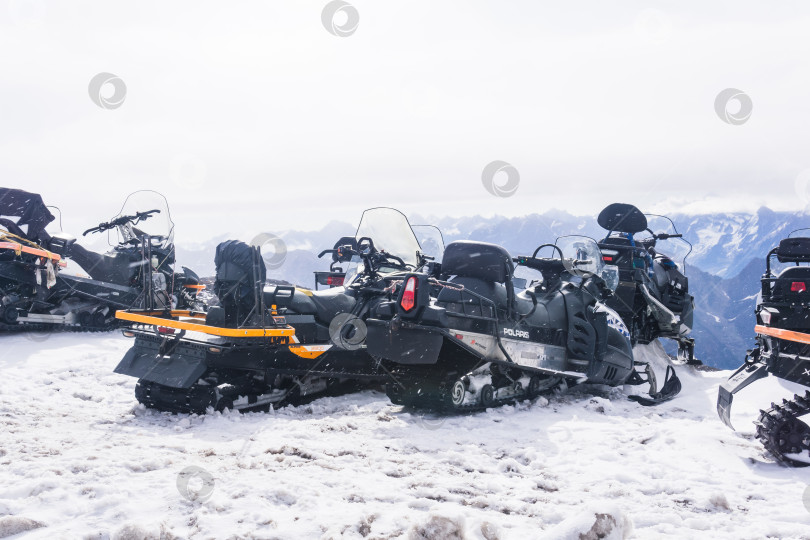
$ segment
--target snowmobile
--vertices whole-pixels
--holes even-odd
[[[0,286],[2,290],[2,320],[5,330],[104,330],[115,326],[114,310],[136,306],[149,307],[176,305],[204,309],[204,304],[197,300],[197,294],[203,287],[195,273],[185,267],[181,273],[174,273],[173,227],[165,198],[155,192],[141,191],[130,194],[116,218],[85,231],[84,235],[117,229],[120,240],[111,252],[104,254],[95,253],[78,244],[73,236],[61,232],[51,235],[43,227],[55,219],[41,203],[41,196],[14,190],[4,190],[9,200],[16,200],[16,214],[21,218],[15,223],[9,219],[3,223],[9,231],[1,234],[14,241],[2,251],[3,260],[0,264]],[[66,272],[66,258],[78,264],[89,276],[76,275]],[[26,237],[21,236],[20,224],[30,223],[32,214],[38,216],[37,227],[29,229]],[[40,250],[34,255],[30,250]]]
[[[730,418],[734,394],[758,380],[771,374],[780,379],[806,387],[804,395],[796,394],[792,400],[785,400],[780,404],[772,403],[770,408],[762,411],[756,423],[756,436],[770,453],[780,461],[788,465],[801,467],[810,465],[810,369],[810,320],[807,315],[810,304],[810,244],[810,237],[787,237],[769,252],[766,258],[766,270],[761,280],[761,298],[756,307],[756,346],[747,352],[744,364],[719,388],[717,410],[722,421],[734,430]],[[792,265],[777,271],[771,267],[773,256],[780,263]]]
[[[674,339],[678,345],[678,359],[688,364],[701,364],[694,356],[694,339],[689,337],[693,324],[694,300],[688,289],[688,279],[671,258],[656,251],[657,241],[677,238],[692,247],[676,230],[673,222],[664,216],[660,216],[671,223],[675,233],[655,233],[648,228],[647,216],[631,204],[614,203],[602,210],[598,217],[598,224],[609,232],[599,244],[606,263],[618,266],[620,278],[615,294],[607,300],[607,305],[617,312],[630,329],[631,343],[647,344],[660,337]],[[638,240],[633,236],[646,231],[651,236]]]
[[[618,281],[616,268],[606,268],[595,239],[573,235],[538,247],[531,256],[512,257],[503,247],[485,242],[459,241],[448,244],[442,257],[440,279],[421,273],[406,274],[368,320],[367,351],[381,362],[394,379],[386,385],[386,392],[394,404],[448,410],[475,410],[538,395],[544,391],[585,382],[610,385],[650,385],[649,397],[630,396],[645,406],[673,399],[682,386],[671,366],[660,392],[651,365],[638,372],[629,339],[629,334],[620,317],[603,302],[613,294],[605,278]],[[537,257],[543,248],[553,250],[552,258]]]
[[[434,268],[434,261],[422,253],[416,240],[402,239],[403,231],[414,237],[405,215],[387,207],[365,210],[354,238],[342,238],[343,245],[323,253],[332,253],[334,261],[346,265],[344,285],[318,291],[279,285],[266,286],[266,271],[259,247],[232,240],[218,245],[215,258],[216,278],[214,289],[221,306],[211,307],[205,315],[181,310],[129,310],[116,312],[118,318],[129,323],[123,334],[136,340],[114,372],[138,378],[135,390],[137,400],[148,407],[172,412],[203,413],[210,409],[259,410],[304,402],[320,395],[350,390],[360,385],[386,380],[388,376],[365,350],[366,317],[387,291],[405,273]]]

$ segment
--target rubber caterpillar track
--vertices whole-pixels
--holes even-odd
[[[810,426],[800,418],[810,413],[810,390],[803,396],[795,395],[793,400],[783,400],[782,404],[772,404],[771,408],[762,411],[756,425],[756,436],[770,453],[781,462],[792,466],[801,467],[810,466],[807,462],[795,460],[787,455],[810,451]]]

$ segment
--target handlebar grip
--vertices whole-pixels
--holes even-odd
[[[337,251],[333,249],[330,250],[329,249],[322,251],[318,256],[318,258],[322,258],[325,255],[330,253],[334,253]]]

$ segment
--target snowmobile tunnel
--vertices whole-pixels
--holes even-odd
[[[648,227],[646,216],[634,205],[622,203],[614,203],[609,205],[600,212],[597,220],[599,225],[606,230],[635,234],[646,230]]]

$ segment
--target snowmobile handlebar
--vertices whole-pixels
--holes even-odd
[[[92,232],[103,232],[112,228],[130,223],[137,223],[148,218],[153,214],[162,212],[158,209],[156,209],[143,212],[137,212],[136,214],[128,216],[121,216],[109,222],[102,222],[97,226],[84,231],[83,237]]]

